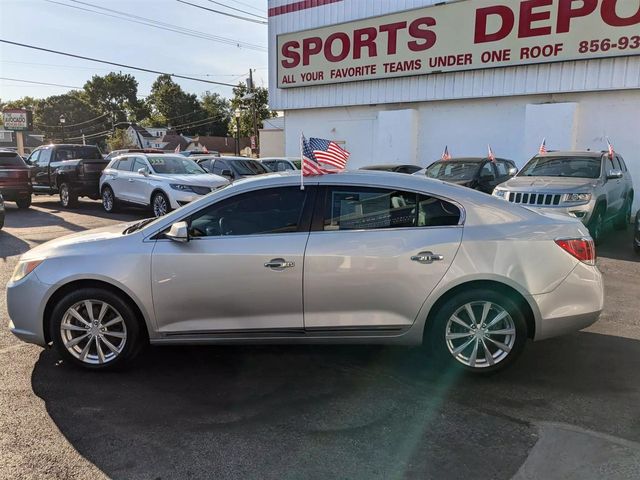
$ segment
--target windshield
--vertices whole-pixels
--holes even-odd
[[[259,162],[255,160],[234,160],[231,162],[236,171],[240,175],[254,175],[266,173],[270,171]]]
[[[162,155],[163,156],[149,156],[147,157],[155,173],[160,174],[203,174],[207,172],[192,160],[188,158],[182,157]]]
[[[592,178],[596,178],[600,177],[601,167],[601,158],[595,157],[567,157],[559,156],[557,157],[535,157],[527,163],[518,176],[534,176],[557,177]]]
[[[25,167],[25,163],[19,155],[11,152],[0,152],[0,167]]]
[[[104,159],[98,148],[93,146],[65,146],[63,147],[58,147],[56,150],[56,155],[57,159],[61,161],[75,159]]]
[[[451,162],[443,161],[441,162],[437,162],[428,167],[425,172],[427,177],[439,179],[447,181],[473,180],[479,167],[479,162]]]

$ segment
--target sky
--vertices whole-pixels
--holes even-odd
[[[173,0],[80,0],[0,0],[0,39],[7,40],[144,68],[233,84],[246,79],[250,68],[255,69],[254,80],[256,86],[267,86],[267,26],[213,13]],[[105,75],[111,71],[133,74],[139,82],[138,93],[140,97],[148,95],[157,74],[140,72],[0,43],[0,77],[65,85],[67,87],[47,86],[0,79],[0,98],[4,101],[16,99],[24,96],[43,97],[65,93],[73,87],[81,87],[94,75]],[[86,5],[87,3],[132,15],[166,23],[175,28],[186,28],[204,34],[231,39],[264,48],[253,49],[185,35],[63,5],[82,8],[117,16],[115,12],[110,12]],[[225,8],[222,4],[266,17],[267,0],[184,0],[191,3],[261,21],[256,17]],[[189,93],[217,92],[226,97],[232,97],[231,87],[222,86],[173,78]]]

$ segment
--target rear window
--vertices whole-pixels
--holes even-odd
[[[26,165],[25,163],[19,155],[11,152],[0,152],[0,167],[25,167]]]
[[[89,146],[69,146],[67,147],[60,147],[56,149],[56,157],[58,161],[61,161],[75,159],[103,159],[102,155],[97,147]]]
[[[255,160],[233,160],[233,165],[239,175],[254,175],[259,174],[268,173],[268,170],[259,162]]]

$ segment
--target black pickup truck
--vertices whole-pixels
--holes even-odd
[[[62,207],[72,207],[77,204],[78,197],[85,196],[94,199],[100,198],[99,189],[99,182],[102,171],[109,162],[104,159],[100,151],[96,146],[67,144],[57,144],[40,147],[32,152],[27,161],[30,166],[34,194],[59,194]]]

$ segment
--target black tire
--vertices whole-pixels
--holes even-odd
[[[73,191],[71,185],[65,182],[61,182],[58,188],[61,206],[65,208],[72,208],[78,205],[78,197],[77,193]]]
[[[448,299],[440,306],[425,330],[425,345],[429,345],[437,360],[446,367],[459,369],[476,374],[491,374],[504,369],[511,365],[523,351],[528,335],[528,331],[525,316],[519,304],[507,295],[491,289],[480,288],[472,290],[459,292]],[[470,305],[480,328],[477,328],[466,310],[465,305]],[[481,323],[484,304],[493,305],[487,312],[485,323]],[[492,321],[504,312],[508,315],[491,326]],[[463,327],[451,318],[456,318],[472,328]],[[491,333],[492,331],[505,332],[514,332],[509,335]],[[456,348],[461,348],[464,344],[468,345],[455,355]],[[447,338],[448,333],[452,335],[459,335],[460,338]],[[495,342],[501,343],[505,348],[498,347]],[[479,330],[490,333],[475,333]],[[472,353],[477,347],[476,356]]]
[[[127,301],[117,294],[105,289],[93,288],[81,288],[66,295],[55,305],[50,320],[50,333],[54,346],[64,361],[75,366],[93,370],[113,370],[123,368],[131,363],[146,342],[146,337],[141,326],[142,319],[138,317]],[[100,362],[100,357],[93,338],[87,341],[82,340],[70,348],[74,353],[69,350],[65,345],[64,335],[78,335],[67,341],[72,342],[84,334],[80,331],[70,330],[66,328],[63,334],[61,327],[63,320],[68,328],[67,311],[78,304],[79,312],[85,311],[81,316],[89,318],[86,307],[83,307],[85,301],[91,301],[96,306],[92,308],[93,318],[97,319],[100,311],[100,302],[105,302],[111,307],[104,316],[103,324],[106,325],[119,315],[122,319],[124,327],[118,322],[111,333],[107,333],[108,329],[102,333],[97,332],[101,339],[105,338],[120,351],[116,354],[107,347],[100,339],[101,351],[115,356],[106,358],[105,362]],[[83,325],[73,317],[69,317],[76,327]],[[87,344],[90,344],[84,360],[80,359]],[[124,339],[110,336],[116,334],[125,335]],[[94,328],[99,329],[99,324]]]
[[[16,204],[19,209],[27,209],[31,206],[32,202],[32,200],[31,196],[27,197],[26,197],[16,200]]]
[[[604,230],[604,207],[598,206],[595,211],[593,216],[588,225],[588,229],[594,241],[595,245],[599,245],[602,239]]]
[[[631,217],[632,204],[633,200],[631,199],[627,199],[620,214],[616,220],[614,224],[614,229],[623,231],[627,230]]]
[[[171,211],[171,206],[167,196],[162,192],[159,191],[154,193],[151,199],[151,208],[153,213],[155,217],[160,217],[167,214]],[[162,211],[161,204],[164,204],[164,211]]]
[[[102,193],[102,202],[104,210],[108,213],[113,213],[119,210],[119,203],[111,187],[108,185],[103,188]]]

